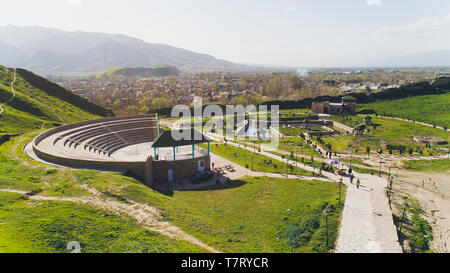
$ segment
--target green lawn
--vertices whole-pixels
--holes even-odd
[[[332,120],[348,126],[352,128],[353,128],[363,123],[364,119],[364,117],[362,116],[332,116]]]
[[[443,130],[422,125],[398,120],[385,117],[376,117],[374,115],[372,120],[376,127],[369,126],[368,131],[363,137],[345,136],[339,136],[322,138],[325,143],[332,145],[333,152],[343,153],[341,152],[349,153],[356,148],[358,149],[358,154],[364,154],[366,150],[366,147],[371,147],[371,152],[375,152],[379,149],[383,149],[384,154],[388,152],[387,145],[401,145],[406,146],[408,151],[409,148],[413,149],[413,155],[434,155],[445,152],[436,147],[433,149],[427,149],[424,144],[419,144],[413,140],[413,136],[435,136],[443,138],[445,140],[450,141],[450,132],[443,131]],[[444,145],[444,147],[446,153],[448,145]],[[398,154],[394,149],[393,153]]]
[[[258,178],[245,178],[241,181],[234,181],[228,186],[213,187],[203,191],[175,192],[173,197],[178,205],[164,209],[170,221],[190,232],[205,242],[225,252],[326,252],[325,243],[325,219],[322,211],[327,208],[334,211],[329,218],[329,231],[330,241],[333,245],[337,238],[341,210],[337,210],[338,185],[334,183],[315,181],[305,181],[290,179]]]
[[[210,151],[215,154],[219,156],[223,157],[235,163],[245,167],[247,164],[249,169],[251,169],[252,156],[252,152],[245,149],[236,147],[231,145],[215,144],[210,145]],[[253,170],[260,172],[267,172],[285,174],[286,172],[286,163],[276,160],[270,158],[259,154],[254,152],[253,159]],[[312,172],[304,170],[300,168],[293,167],[293,170],[289,169],[289,173],[293,174],[302,175],[313,176]]]
[[[314,131],[324,131],[326,130],[321,127],[322,126],[312,125],[308,128],[310,129],[304,129],[300,127],[280,127],[279,129],[282,134],[289,137],[298,137],[302,135],[304,133]]]
[[[71,252],[67,248],[68,242],[75,241],[79,242],[83,253],[93,252],[98,253],[123,253],[127,252],[140,253],[185,252],[204,252],[204,249],[184,241],[178,241],[143,228],[134,220],[129,217],[116,215],[109,212],[69,202],[56,202],[30,201],[22,195],[13,193],[0,192],[0,252],[5,253],[12,252],[17,253],[44,252]]]
[[[403,163],[403,167],[410,171],[425,172],[450,172],[450,159],[441,159],[439,160],[418,160],[404,161]]]
[[[445,94],[435,95],[418,96],[388,101],[382,101],[358,106],[358,112],[367,111],[374,111],[380,115],[385,114],[391,116],[399,117],[407,119],[420,121],[441,126],[450,127],[450,92]]]
[[[294,153],[311,156],[320,156],[317,152],[306,143],[302,138],[298,137],[288,137],[279,140],[279,144],[278,149],[284,151],[289,152],[294,151]]]
[[[337,184],[327,182],[264,178],[247,178],[240,181],[232,181],[229,185],[194,191],[176,192],[170,196],[159,193],[147,187],[133,178],[112,172],[54,167],[35,162],[21,153],[21,147],[36,134],[27,134],[13,138],[0,146],[0,189],[10,189],[33,192],[40,195],[72,197],[89,196],[90,192],[80,186],[85,185],[102,193],[101,197],[113,197],[120,201],[128,199],[158,208],[163,212],[164,219],[215,248],[225,252],[326,252],[324,244],[324,220],[322,210],[336,208],[338,189]],[[141,228],[137,222],[125,215],[118,216],[98,208],[67,202],[49,202],[29,200],[22,195],[2,192],[0,196],[0,252],[66,252],[65,245],[71,241],[80,241],[83,252],[205,252],[205,250],[184,241],[176,241],[156,233]],[[336,239],[341,211],[335,210],[330,217],[330,241],[333,245]]]

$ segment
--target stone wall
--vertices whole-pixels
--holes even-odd
[[[168,172],[171,168],[173,172],[173,177],[176,181],[176,179],[188,178],[195,175],[198,171],[198,162],[202,162],[205,170],[210,170],[210,157],[208,154],[207,156],[199,157],[192,159],[181,160],[173,161],[152,161],[152,173],[153,181],[168,181]]]

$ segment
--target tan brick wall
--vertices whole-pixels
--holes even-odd
[[[192,159],[172,161],[153,161],[152,163],[153,181],[168,181],[168,172],[171,168],[173,172],[173,178],[176,179],[187,178],[192,176],[196,174],[198,170],[198,162],[202,160],[205,170],[210,170],[210,156],[201,157]]]

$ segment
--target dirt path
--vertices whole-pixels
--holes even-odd
[[[48,109],[54,113],[63,124],[67,124],[66,123],[57,112],[56,110],[55,110],[51,107],[45,104],[43,105],[46,105]],[[28,92],[32,98],[41,103],[42,103],[37,97],[33,95],[31,91],[29,89],[24,80],[22,80],[24,87],[27,88]]]
[[[399,197],[406,195],[419,201],[422,209],[424,210],[429,222],[432,227],[433,238],[431,245],[433,250],[440,253],[450,253],[450,198],[449,200],[450,190],[449,178],[450,173],[426,173],[402,172],[399,182],[394,184],[394,196]]]
[[[4,106],[11,102],[15,97],[16,93],[15,94],[14,84],[16,80],[16,69],[14,69],[14,78],[10,85],[11,90],[13,94],[11,98],[9,100],[2,104],[0,104],[0,113],[1,115],[4,111],[3,105]]]
[[[31,200],[65,202],[72,202],[97,207],[101,209],[107,210],[119,215],[125,214],[135,219],[139,224],[148,229],[177,240],[183,240],[199,246],[210,252],[219,253],[219,251],[202,242],[196,238],[186,233],[179,228],[163,220],[160,211],[153,207],[129,200],[126,203],[117,201],[110,198],[104,198],[101,193],[94,189],[83,186],[81,187],[89,191],[92,195],[88,197],[53,197],[38,195],[33,195],[29,196],[29,192],[4,189],[0,189],[0,191],[28,195]]]

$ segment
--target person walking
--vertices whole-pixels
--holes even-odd
[[[356,183],[357,188],[359,189],[360,185],[360,180],[358,179]]]
[[[353,184],[354,177],[352,173],[350,176],[350,183]]]

